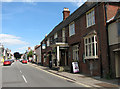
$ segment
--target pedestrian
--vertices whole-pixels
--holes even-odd
[[[50,61],[49,65],[50,63],[49,68],[52,68],[52,61]]]

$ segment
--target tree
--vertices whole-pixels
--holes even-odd
[[[15,52],[14,55],[15,58],[17,59],[21,58],[21,54],[20,56],[19,52]]]
[[[27,58],[32,57],[33,57],[33,51],[32,50],[27,54]]]

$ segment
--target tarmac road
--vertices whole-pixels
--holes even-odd
[[[85,87],[81,85],[73,82],[69,81],[66,80],[53,75],[40,70],[27,64],[22,64],[21,62],[17,61],[15,62],[10,66],[3,66],[2,69],[2,87]]]

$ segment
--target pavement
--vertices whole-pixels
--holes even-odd
[[[69,80],[78,84],[80,84],[87,87],[98,88],[98,89],[101,88],[103,89],[104,87],[105,89],[108,88],[112,89],[110,88],[115,89],[120,89],[120,85],[118,85],[118,80],[117,79],[113,79],[109,80],[101,78],[96,77],[92,77],[86,76],[82,74],[75,74],[67,72],[60,72],[53,70],[52,70],[48,67],[41,66],[36,64],[30,63],[28,64],[30,65],[40,69],[48,72],[59,76],[64,77],[64,78]]]

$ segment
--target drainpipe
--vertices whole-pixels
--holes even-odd
[[[99,45],[100,55],[100,74],[101,72],[100,77],[103,78],[103,68],[102,63],[101,50],[101,42],[100,29],[99,30],[100,26],[99,22],[100,24],[100,19],[98,17],[98,31],[97,35],[99,36],[97,36],[99,40],[99,44],[98,47]],[[96,8],[97,6],[97,16],[100,17],[99,14],[98,6],[99,8],[99,3],[98,1]]]
[[[111,71],[110,72],[111,68],[111,61],[110,54],[109,41],[108,28],[108,24],[106,24],[106,30],[107,42],[107,47],[108,55],[107,53],[108,60],[108,62],[109,74]],[[107,10],[106,6],[104,6],[105,10],[105,18],[107,22]],[[106,4],[106,3],[105,2],[105,4]],[[111,77],[111,76],[110,75],[110,77]]]

